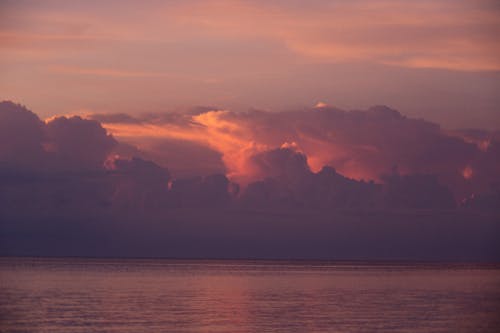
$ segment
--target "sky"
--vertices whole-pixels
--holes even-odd
[[[61,255],[241,258],[317,258],[326,259],[500,261],[500,113],[500,6],[494,1],[125,1],[0,1],[0,255]]]
[[[496,1],[347,1],[147,1],[19,1],[1,0],[0,5],[0,86],[1,98],[28,105],[44,118],[60,114],[79,114],[83,112],[124,112],[129,113],[160,112],[204,106],[235,110],[259,109],[278,111],[313,106],[320,102],[345,109],[363,109],[383,103],[409,116],[435,121],[450,129],[475,127],[499,130],[500,48],[496,37],[500,34],[500,7]]]

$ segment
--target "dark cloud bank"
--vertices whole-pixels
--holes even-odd
[[[96,116],[91,120],[74,117],[60,117],[44,122],[25,107],[3,101],[0,105],[0,255],[13,255],[176,257],[338,259],[500,261],[500,143],[499,134],[480,130],[443,131],[438,125],[421,120],[407,118],[386,107],[376,107],[366,111],[345,111],[329,108],[277,113],[254,111],[243,113],[224,112],[223,117],[251,129],[252,137],[264,138],[270,148],[250,155],[247,162],[255,178],[244,186],[228,179],[223,173],[189,177],[172,175],[167,168],[147,159],[134,147],[120,143],[105,131],[100,122],[138,123],[145,120],[121,114]],[[331,158],[319,172],[311,171],[306,153],[312,151],[329,141],[342,158]],[[343,176],[341,171],[350,166],[377,176],[370,180],[356,180]],[[163,115],[160,121],[186,126],[194,126],[185,115]],[[108,158],[125,149],[130,158]],[[203,148],[193,149],[188,143],[185,153],[198,152]],[[299,143],[301,150],[292,145],[281,145],[291,141]],[[162,148],[167,150],[172,145],[164,141]],[[185,159],[202,163],[202,159]]]

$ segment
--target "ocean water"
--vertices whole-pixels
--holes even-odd
[[[85,259],[0,258],[0,332],[500,332],[500,266],[489,265],[411,264],[388,264],[282,261],[146,260]]]

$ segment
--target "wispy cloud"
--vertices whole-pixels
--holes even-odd
[[[109,40],[133,43],[149,42],[155,44],[167,42],[198,39],[245,39],[251,41],[272,41],[287,46],[291,52],[304,57],[310,61],[335,62],[363,60],[412,67],[432,67],[459,70],[500,70],[500,51],[496,38],[500,32],[500,14],[486,2],[448,1],[432,1],[410,2],[395,0],[379,2],[365,1],[344,2],[319,1],[312,4],[293,4],[258,1],[225,0],[221,1],[191,1],[180,3],[144,4],[139,12],[127,1],[120,12],[115,12],[112,5],[103,5],[100,12],[91,6],[58,6],[37,7],[37,11],[26,7],[22,10],[5,6],[8,14],[12,16],[0,29],[3,39],[13,41],[43,40],[47,41],[70,42],[77,40]]]
[[[400,0],[378,1],[245,1],[241,0],[144,2],[140,4],[134,1],[76,2],[55,0],[47,2],[30,1],[2,2],[0,6],[0,88],[4,97],[26,101],[45,116],[68,112],[69,108],[117,109],[131,111],[146,107],[154,110],[205,103],[231,109],[255,107],[265,109],[311,105],[319,101],[349,108],[363,108],[380,103],[390,104],[415,116],[419,115],[452,127],[467,125],[498,127],[498,87],[500,83],[499,8],[490,1],[425,1],[411,2]],[[474,104],[474,116],[469,108]]]
[[[199,81],[205,83],[216,83],[220,80],[209,78],[201,78],[177,74],[173,73],[138,71],[125,70],[108,68],[89,68],[74,66],[69,66],[53,65],[48,67],[49,70],[53,72],[72,75],[83,75],[96,76],[120,78],[166,78]]]

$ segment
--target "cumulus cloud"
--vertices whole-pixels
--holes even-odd
[[[254,155],[251,159],[262,176],[262,180],[250,183],[243,193],[242,202],[246,206],[295,209],[299,208],[344,209],[427,209],[432,210],[453,209],[456,205],[451,191],[445,186],[440,184],[436,176],[423,174],[400,175],[395,169],[392,174],[382,176],[383,184],[378,184],[372,181],[368,182],[350,179],[336,172],[334,168],[326,166],[316,173],[312,172],[307,163],[306,155],[289,148],[279,148]]]
[[[442,184],[451,188],[456,194],[466,197],[498,180],[497,166],[499,162],[496,152],[498,145],[495,137],[479,131],[446,132],[436,124],[420,119],[408,118],[385,106],[377,106],[365,111],[345,111],[328,106],[285,112],[272,112],[255,110],[236,112],[198,108],[192,112],[138,115],[114,114],[88,115],[90,119],[59,117],[48,120],[45,124],[34,114],[23,107],[4,102],[2,117],[6,120],[1,123],[9,128],[34,127],[29,138],[21,142],[18,135],[3,130],[3,135],[13,137],[20,142],[4,148],[3,156],[17,155],[10,160],[22,159],[23,154],[36,157],[35,151],[43,155],[32,165],[39,168],[41,160],[50,160],[46,165],[75,170],[102,170],[107,158],[111,158],[112,168],[116,168],[125,159],[137,167],[139,158],[151,157],[164,168],[172,164],[176,170],[191,169],[190,177],[202,176],[201,180],[191,182],[202,184],[202,180],[210,174],[225,172],[230,181],[246,186],[252,184],[249,194],[257,188],[268,191],[292,190],[297,195],[315,191],[315,179],[330,174],[324,166],[335,168],[335,174],[358,183],[362,180],[390,184],[399,178],[399,185],[414,187],[419,183]],[[421,179],[381,177],[395,167],[401,175],[421,174],[435,177]],[[118,138],[125,137],[126,143],[118,143],[105,129],[113,131]],[[10,118],[25,118],[20,126],[13,120],[9,123]],[[488,149],[472,140],[488,141]],[[16,155],[11,147],[25,144]],[[177,191],[181,191],[181,182],[176,182]],[[7,136],[2,142],[10,142]],[[176,175],[183,177],[180,170]]]
[[[124,151],[113,150],[121,156],[127,157],[139,156],[145,159],[153,160],[160,165],[169,169],[174,177],[187,177],[206,176],[211,174],[220,173],[225,174],[226,168],[223,162],[221,153],[204,145],[191,141],[167,138],[160,138],[152,139],[145,138],[140,140],[130,140],[130,145],[137,147],[140,153],[131,154]]]
[[[112,204],[117,205],[119,209],[124,209],[125,211],[137,209],[141,211],[146,211],[149,209],[154,209],[165,206],[167,199],[168,183],[170,180],[170,175],[168,170],[161,167],[151,161],[146,161],[139,158],[133,158],[129,160],[119,159],[112,161],[109,167],[113,170],[110,176],[113,180],[114,186],[114,192],[111,199]]]
[[[44,249],[52,248],[49,239],[83,238],[82,252],[96,242],[108,250],[116,237],[122,243],[116,247],[122,249],[130,242],[143,249],[149,241],[157,239],[160,249],[183,249],[193,255],[204,249],[215,255],[218,248],[238,248],[245,253],[272,256],[277,253],[270,240],[275,238],[287,248],[296,240],[312,245],[319,242],[329,249],[334,238],[346,252],[343,257],[363,253],[385,254],[373,233],[398,249],[399,236],[409,243],[406,254],[417,253],[425,232],[419,229],[421,225],[441,236],[451,231],[461,241],[446,245],[455,250],[463,245],[472,247],[477,258],[485,258],[480,244],[493,244],[496,240],[489,236],[498,215],[498,142],[495,136],[483,131],[444,131],[438,125],[419,119],[408,118],[389,108],[381,106],[362,111],[345,111],[326,106],[287,112],[250,111],[241,113],[206,109],[179,114],[126,116],[58,117],[42,122],[36,115],[20,105],[0,102],[0,162],[0,236],[6,253],[20,253],[24,243],[13,242],[20,237],[32,237]],[[201,164],[191,170],[205,170],[197,175],[172,174],[165,166],[171,163],[178,168]],[[366,241],[359,252],[344,239],[346,235]],[[451,222],[458,219],[462,230],[450,230]],[[156,151],[168,150],[152,161],[146,159]],[[224,170],[207,175],[211,163]],[[267,244],[261,253],[254,245],[260,242]],[[453,195],[464,194],[466,198],[458,203]],[[479,224],[470,236],[471,220]],[[187,243],[196,244],[194,250],[186,248]],[[480,144],[485,140],[489,142],[487,150]],[[422,217],[427,222],[416,221],[415,216]],[[413,230],[419,235],[416,239],[408,230]],[[167,156],[160,164],[158,157]],[[193,155],[182,159],[183,154]]]
[[[385,183],[384,190],[385,203],[387,208],[405,208],[428,209],[449,209],[455,207],[455,202],[452,193],[447,187],[440,184],[435,176],[422,174],[401,175],[394,173],[383,177]]]
[[[56,117],[49,120],[45,123],[40,120],[37,115],[20,105],[5,101],[0,103],[0,161],[4,164],[16,166],[17,165],[27,169],[38,170],[48,170],[52,168],[58,169],[63,168],[76,170],[95,169],[100,169],[109,153],[117,144],[113,137],[96,121],[84,119],[78,116],[70,117]]]
[[[324,107],[298,111],[277,113],[257,111],[242,113],[227,113],[218,115],[224,120],[232,122],[247,129],[250,133],[250,140],[259,141],[271,147],[278,147],[285,142],[293,142],[308,156],[311,168],[316,171],[326,164],[333,166],[342,173],[354,178],[376,179],[396,165],[404,172],[428,171],[436,173],[446,159],[448,165],[453,164],[458,168],[466,163],[462,154],[469,155],[474,151],[474,147],[454,138],[443,135],[438,125],[421,120],[408,118],[389,108],[381,106],[364,111],[345,111],[328,107]]]
[[[114,138],[107,134],[105,129],[96,121],[84,119],[78,116],[68,118],[64,117],[57,117],[48,121],[45,127],[48,143],[50,147],[50,151],[56,154],[62,163],[67,165],[72,168],[83,169],[97,169],[102,168],[102,164],[111,150],[116,144]]]
[[[487,190],[492,182],[498,181],[499,156],[497,135],[480,130],[470,131],[450,131],[442,129],[439,125],[422,119],[409,118],[386,106],[376,106],[366,110],[345,111],[331,106],[322,105],[318,107],[282,112],[251,110],[243,113],[224,110],[205,110],[201,113],[188,113],[151,117],[143,116],[140,124],[121,123],[115,122],[103,123],[115,136],[131,143],[135,141],[145,146],[156,140],[171,140],[188,142],[218,153],[219,157],[212,160],[223,164],[230,179],[243,185],[263,178],[263,174],[276,172],[273,170],[264,170],[266,165],[260,153],[281,147],[292,147],[307,157],[307,166],[316,173],[325,165],[332,166],[341,174],[353,179],[382,181],[381,175],[390,173],[396,165],[401,174],[426,174],[438,176],[438,180],[451,188],[458,201],[472,193]],[[464,176],[464,170],[468,170],[469,176]]]
[[[0,135],[1,139],[0,158],[0,195],[1,199],[0,214],[7,216],[15,216],[23,212],[32,216],[49,216],[55,212],[66,212],[74,216],[89,211],[99,211],[107,205],[111,192],[103,167],[107,154],[117,142],[96,122],[75,117],[69,118],[59,117],[44,123],[36,115],[22,106],[9,102],[1,102],[0,107]]]
[[[36,163],[40,163],[43,154],[42,143],[44,139],[44,125],[36,115],[22,106],[8,101],[4,101],[0,103],[0,163],[3,165],[18,166],[26,166]]]
[[[255,173],[257,178],[273,178],[284,184],[290,184],[290,186],[294,186],[310,174],[310,170],[307,162],[307,158],[304,154],[297,152],[290,148],[279,148],[258,153],[250,157],[249,162]]]
[[[231,184],[227,178],[227,177],[221,174],[215,174],[210,176],[179,179],[172,182],[171,189],[171,195],[174,205],[178,207],[200,207],[207,209],[230,206],[233,195],[237,194],[238,190],[237,184]]]

